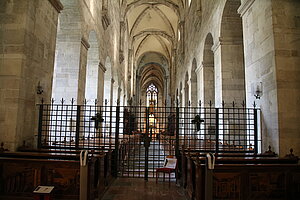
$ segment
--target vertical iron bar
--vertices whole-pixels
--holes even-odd
[[[75,148],[78,149],[79,147],[79,143],[80,127],[80,122],[81,106],[79,105],[77,105],[77,109],[76,122],[76,129],[75,144]]]
[[[146,143],[148,142],[148,138],[150,141],[150,138],[147,137],[150,137],[149,132],[149,108],[146,108],[146,132],[144,136],[144,140],[145,152],[145,176],[144,178],[147,182],[148,180],[148,160],[149,154],[148,156],[149,151],[149,147]]]
[[[175,149],[175,155],[177,159],[178,159],[180,155],[179,146],[179,107],[177,102],[176,113],[176,134]]]
[[[254,109],[254,150],[257,155],[258,151],[258,126],[257,122],[258,118],[257,117],[258,111],[255,107]]]
[[[219,151],[219,108],[216,108],[216,120],[215,118],[216,122],[216,145],[215,148],[216,146],[215,152],[218,153]]]
[[[118,159],[119,143],[119,130],[120,126],[119,128],[120,112],[120,107],[121,106],[117,105],[116,110],[116,125],[115,142],[115,163],[114,176],[117,177],[118,171]]]
[[[43,117],[43,104],[41,104],[39,108],[39,118],[38,133],[38,148],[40,149],[42,145],[42,133]]]

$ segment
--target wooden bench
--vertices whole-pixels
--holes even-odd
[[[50,152],[43,151],[45,152],[16,152],[12,153],[6,152],[0,154],[0,198],[9,199],[16,199],[21,197],[23,199],[32,199],[32,193],[35,188],[40,185],[50,185],[55,187],[53,191],[53,197],[56,199],[79,199],[80,183],[80,157],[78,152],[56,152],[58,151]],[[87,192],[88,196],[87,199],[93,199],[100,196],[104,192],[107,182],[106,178],[105,165],[107,153],[99,153],[97,154],[89,154],[87,161]]]
[[[279,160],[274,159],[276,164],[269,164],[271,160],[270,159],[266,160],[268,164],[258,164],[256,159],[254,165],[251,159],[248,159],[248,164],[216,164],[213,170],[207,169],[207,165],[196,162],[195,165],[195,190],[193,199],[200,200],[225,199],[281,199],[300,199],[300,168],[298,164],[278,164]],[[263,159],[259,160],[263,162]],[[238,162],[236,159],[234,162]]]
[[[101,148],[103,149],[93,150],[89,150],[89,154],[93,156],[102,155],[104,154],[104,162],[100,162],[99,166],[101,170],[102,168],[100,176],[105,178],[98,181],[101,181],[101,188],[104,183],[105,188],[112,183],[113,179],[112,169],[113,167],[113,162],[112,164],[113,156],[113,150],[109,149]],[[40,149],[22,148],[18,148],[19,152],[23,152],[40,153],[60,154],[62,155],[64,154],[68,155],[71,154],[79,154],[80,150],[59,149]]]
[[[198,173],[196,163],[204,165],[206,164],[206,153],[199,151],[191,150],[193,151],[182,149],[181,154],[180,182],[182,187],[185,188],[187,196],[191,199],[194,199],[196,196],[197,184],[197,180],[201,177],[201,173]],[[244,153],[233,152],[216,154],[216,164],[237,164],[246,165],[250,163],[253,165],[266,164],[277,164],[281,165],[286,164],[294,164],[298,163],[298,157],[283,158],[278,158],[276,154],[269,150],[262,154]]]

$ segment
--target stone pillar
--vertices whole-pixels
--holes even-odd
[[[142,93],[141,95],[142,90],[141,85],[140,79],[141,81],[141,76],[139,75],[137,75],[136,80],[136,85],[135,83],[137,93],[135,95],[135,99],[136,97],[135,102],[140,102],[141,98],[143,95]]]
[[[124,35],[126,27],[124,21],[121,21],[120,24],[120,29],[119,44],[119,62],[121,63],[124,59]]]
[[[181,53],[184,54],[185,50],[185,37],[184,39],[185,35],[184,33],[185,27],[185,23],[184,21],[180,21],[179,25],[180,35],[180,43]]]
[[[296,155],[300,156],[300,139],[299,135],[300,125],[299,121],[300,117],[300,34],[300,1],[285,1],[281,0],[277,1],[272,0],[273,23],[275,54],[277,85],[278,116],[279,128],[279,151],[282,156],[288,153],[290,148],[293,148]],[[266,86],[266,80],[262,83]],[[264,90],[269,88],[263,88]]]
[[[98,82],[97,93],[98,105],[103,105],[104,97],[104,74],[106,71],[106,69],[103,64],[99,62],[98,78]]]
[[[128,92],[130,92],[126,95],[129,97],[132,97],[133,93],[133,79],[132,81],[133,75],[133,63],[132,65],[133,59],[133,51],[132,49],[128,49],[128,70],[129,68],[128,73],[129,77],[128,78]]]
[[[198,92],[197,93],[198,97],[197,95],[197,99],[201,101],[202,102],[204,102],[204,83],[203,68],[203,64],[199,65],[196,69],[195,72],[198,78],[197,87]]]
[[[171,106],[170,95],[169,96],[170,92],[170,83],[169,83],[170,81],[169,76],[164,76],[164,91],[165,101],[167,102],[166,106],[169,106],[167,107]]]
[[[87,56],[88,50],[90,46],[88,42],[85,38],[82,38],[81,42],[80,55],[79,67],[78,82],[77,102],[78,104],[82,104],[84,102],[85,96],[86,77],[87,61]]]
[[[170,90],[172,94],[174,92],[175,93],[177,88],[176,87],[176,79],[175,81],[176,73],[176,49],[172,49],[172,57],[170,69],[171,69],[170,72]]]
[[[202,62],[202,63],[196,70],[196,72],[200,75],[198,76],[199,78],[199,101],[200,99],[202,103],[207,104],[211,101],[213,104],[215,101],[215,83],[214,79],[215,79],[214,69],[214,65],[211,63],[206,63]]]
[[[214,70],[215,88],[215,95],[214,93],[215,99],[215,106],[220,107],[223,99],[222,96],[222,73],[221,62],[222,64],[221,56],[221,52],[220,43],[218,43],[212,47],[212,51],[214,52]]]
[[[244,0],[239,10],[242,17],[243,23],[244,46],[245,52],[245,72],[246,92],[247,96],[246,100],[247,106],[251,107],[251,106],[255,100],[261,109],[262,125],[262,136],[263,144],[262,149],[263,151],[267,149],[268,145],[272,146],[273,151],[279,152],[279,136],[278,105],[276,77],[275,52],[272,13],[272,1],[270,0],[261,1],[255,0]],[[263,88],[263,95],[260,100],[256,99],[253,94],[252,89],[257,82],[262,82]]]
[[[122,90],[119,86],[117,90],[118,91],[117,94],[117,100],[116,98],[117,102],[117,105],[121,105],[121,100],[122,102],[121,97]]]
[[[0,6],[1,22],[0,33],[1,37],[0,50],[0,134],[0,141],[11,151],[15,151],[17,147],[22,145],[24,140],[28,146],[33,146],[34,136],[37,132],[37,120],[36,105],[41,98],[50,99],[51,95],[51,86],[54,62],[56,35],[58,15],[62,8],[61,3],[57,0],[48,1],[40,0],[33,1],[29,0],[24,0],[20,1],[1,1]],[[39,83],[42,88],[42,93],[38,94],[37,87]]]
[[[215,75],[215,87],[216,91],[215,96],[215,100],[216,106],[220,106],[223,101],[228,104],[232,103],[234,101],[240,104],[245,98],[244,69],[243,50],[243,46],[241,38],[219,38],[219,42],[213,46],[214,55]]]
[[[293,148],[295,152],[300,152],[300,141],[299,134],[300,126],[299,122],[300,114],[299,106],[300,92],[300,80],[299,67],[300,63],[299,54],[299,38],[300,24],[299,15],[300,3],[297,1],[273,1],[243,0],[241,7],[239,8],[239,12],[242,16],[244,27],[244,34],[246,73],[247,103],[249,105],[255,100],[262,110],[263,150],[269,145],[277,152],[281,155],[288,153],[289,149]],[[253,93],[253,87],[260,82],[262,83],[262,94],[260,99],[255,99]]]

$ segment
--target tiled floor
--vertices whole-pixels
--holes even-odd
[[[102,200],[186,200],[183,189],[175,184],[175,182],[171,182],[170,187],[169,186],[168,181],[164,182],[159,181],[156,185],[155,179],[151,179],[147,182],[141,178],[117,178],[106,192],[102,198]]]

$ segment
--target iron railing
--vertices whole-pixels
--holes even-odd
[[[256,108],[246,108],[244,103],[240,105],[233,103],[228,106],[223,103],[220,108],[215,108],[211,103],[207,106],[187,107],[148,107],[140,105],[136,106],[108,106],[107,102],[102,106],[97,105],[97,101],[91,105],[86,102],[81,105],[76,104],[73,99],[68,105],[63,99],[58,103],[52,102],[48,104],[42,102],[39,106],[38,148],[61,149],[83,149],[99,151],[102,150],[114,150],[116,169],[122,176],[137,177],[148,177],[147,173],[153,177],[155,169],[163,165],[164,158],[168,155],[174,155],[179,156],[179,152],[182,147],[205,152],[248,152],[259,153],[261,145],[260,122],[260,110]],[[148,168],[146,175],[144,168]]]

